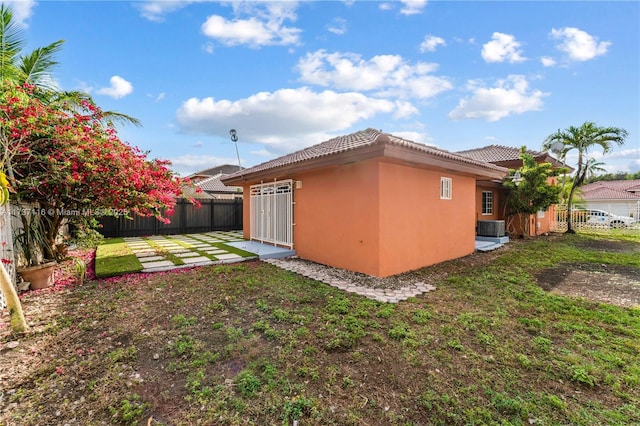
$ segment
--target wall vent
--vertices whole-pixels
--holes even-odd
[[[487,220],[483,221],[477,221],[477,236],[496,237],[501,237],[505,236],[505,220]]]

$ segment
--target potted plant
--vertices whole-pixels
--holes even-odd
[[[54,282],[53,275],[57,262],[54,260],[45,259],[43,255],[44,251],[43,248],[47,245],[45,221],[49,219],[44,215],[39,215],[31,209],[20,209],[22,227],[17,229],[13,239],[18,249],[18,253],[22,262],[17,262],[25,266],[17,267],[17,272],[21,275],[24,280],[31,283],[31,289],[40,289],[52,286]]]

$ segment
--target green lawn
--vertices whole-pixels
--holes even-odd
[[[143,266],[123,238],[111,238],[103,240],[96,250],[96,256],[95,273],[97,277],[102,278],[110,277],[143,271]],[[176,266],[180,266],[184,265],[183,259],[165,250],[162,245],[157,244],[154,240],[145,238],[145,240],[150,247],[154,249],[167,260],[171,261]],[[222,249],[227,252],[236,254],[244,258],[251,258],[256,256],[256,255],[220,242],[221,243],[209,243],[209,247]],[[191,250],[201,256],[206,257],[214,262],[218,259],[215,256],[207,253],[202,249],[194,247],[168,235],[166,239]]]
[[[111,238],[101,242],[96,251],[95,272],[97,277],[102,278],[138,272],[142,270],[142,265],[122,238]]]
[[[63,424],[75,419],[87,424],[237,425],[290,425],[295,418],[302,425],[597,425],[640,425],[640,308],[624,308],[546,293],[536,284],[536,275],[542,270],[563,264],[586,265],[617,265],[640,270],[639,239],[626,239],[622,250],[603,251],[592,246],[619,247],[607,237],[576,235],[517,242],[508,250],[491,254],[496,259],[485,266],[473,261],[485,255],[449,262],[414,273],[425,280],[435,272],[449,272],[435,291],[396,305],[384,304],[353,295],[257,261],[207,267],[86,284],[67,295],[46,331],[25,337],[24,348],[42,341],[41,360],[29,373],[0,385],[5,401],[0,401],[0,424]],[[3,412],[2,404],[17,404]]]

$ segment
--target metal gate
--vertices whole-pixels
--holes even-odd
[[[253,240],[291,248],[293,247],[293,180],[285,180],[271,183],[258,184],[250,186],[250,238]]]

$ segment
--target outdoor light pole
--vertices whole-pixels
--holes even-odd
[[[237,144],[238,138],[237,133],[235,129],[231,129],[229,132],[231,137],[231,141],[234,142],[236,150],[238,160],[239,170],[241,170],[241,165],[239,153]]]

